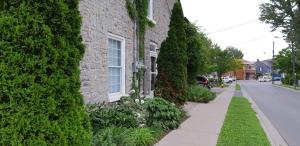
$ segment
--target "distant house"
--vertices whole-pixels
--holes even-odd
[[[242,61],[243,65],[243,68],[237,70],[233,73],[237,80],[252,80],[256,78],[256,70],[255,63],[245,60]]]
[[[85,98],[85,103],[104,102],[102,101],[113,102],[118,100],[123,96],[127,96],[132,88],[133,73],[135,72],[139,65],[137,57],[137,43],[136,28],[135,24],[129,16],[125,0],[80,0],[79,8],[82,18],[82,23],[81,34],[86,48],[85,53],[80,65],[81,75],[81,91]],[[152,27],[148,27],[145,36],[145,60],[144,65],[146,69],[142,87],[142,94],[146,96],[151,96],[153,92],[153,86],[157,72],[156,65],[156,61],[161,43],[166,39],[169,28],[170,17],[173,6],[177,0],[148,0],[149,4],[148,11],[148,19],[155,25]]]
[[[256,73],[259,75],[270,75],[272,72],[272,67],[273,63],[272,59],[271,59],[260,61],[258,58],[256,62],[255,61],[256,69]]]

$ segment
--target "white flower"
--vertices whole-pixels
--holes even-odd
[[[144,100],[141,100],[141,104],[144,104]]]
[[[138,103],[139,103],[139,99],[135,99],[135,102]]]
[[[134,94],[135,92],[135,90],[133,88],[130,92],[130,94]]]
[[[141,116],[141,114],[140,113],[136,113],[137,117],[140,118]]]

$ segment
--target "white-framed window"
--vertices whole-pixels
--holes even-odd
[[[148,0],[148,5],[147,18],[150,20],[154,21],[153,14],[154,13],[153,8],[153,3],[154,5],[153,0]]]
[[[113,34],[109,34],[108,37],[108,52],[107,56],[108,62],[108,85],[109,101],[111,102],[116,101],[120,99],[120,97],[125,95],[125,39],[122,37]]]
[[[158,52],[157,45],[154,43],[150,43],[149,50],[150,48],[150,81],[151,79],[150,84],[151,91],[150,96],[154,97],[153,96],[153,92],[155,87],[156,77],[158,72],[157,71],[157,56]]]

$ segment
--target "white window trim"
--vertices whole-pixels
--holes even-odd
[[[157,63],[156,66],[156,72],[152,72],[151,69],[151,65],[150,68],[150,83],[149,81],[150,85],[150,98],[153,98],[154,96],[154,90],[151,90],[151,85],[152,83],[151,82],[152,74],[156,74],[157,75],[158,74],[157,67]],[[150,46],[151,45],[155,46],[155,51],[151,51],[150,49],[150,58],[153,57],[155,57],[157,60],[158,55],[157,50],[158,47],[156,43],[150,42]]]
[[[120,99],[122,96],[126,96],[125,81],[126,81],[125,78],[125,69],[126,71],[125,64],[125,60],[126,62],[125,55],[125,38],[114,34],[108,33],[107,43],[107,47],[109,43],[109,39],[113,39],[121,42],[121,71],[122,69],[121,76],[121,92],[115,93],[108,93],[109,102],[114,102],[120,100]],[[108,47],[107,48],[108,50]]]
[[[154,0],[149,0],[148,8],[147,12],[148,11],[147,13],[150,11],[149,15],[147,15],[148,20],[155,24],[156,24],[156,21],[154,19]]]

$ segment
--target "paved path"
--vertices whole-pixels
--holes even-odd
[[[190,118],[185,121],[185,122],[181,124],[180,128],[171,132],[162,139],[156,146],[215,146],[217,143],[218,136],[221,130],[229,104],[233,95],[234,91],[234,86],[230,86],[227,90],[220,94],[218,96],[214,101],[208,104],[196,104],[190,105],[190,102],[187,107]]]
[[[280,87],[274,86],[270,83],[260,83],[256,81],[241,81],[240,83],[244,91],[246,91],[248,95],[252,98],[257,105],[264,114],[271,122],[278,131],[283,138],[285,139],[289,146],[300,146],[300,92],[292,91],[293,90],[285,89]]]

